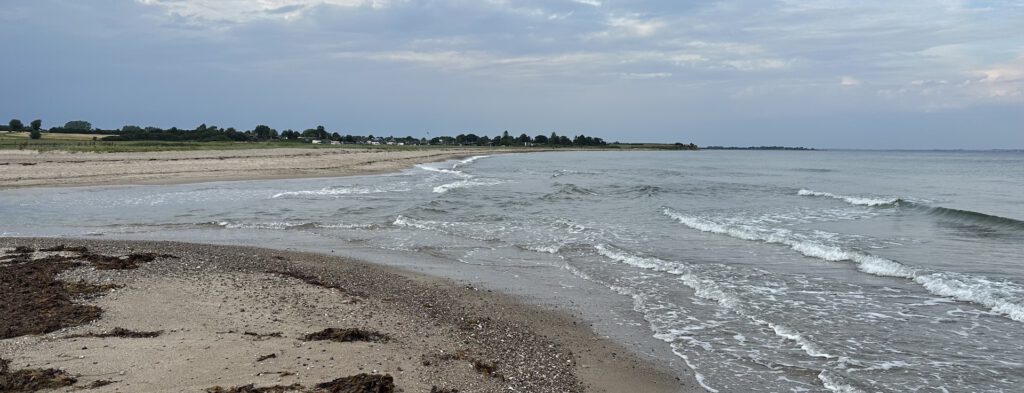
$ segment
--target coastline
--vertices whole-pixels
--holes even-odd
[[[120,153],[71,153],[58,151],[0,150],[0,189],[55,186],[132,185],[174,184],[222,181],[354,176],[394,172],[422,163],[464,158],[477,155],[548,151],[544,149],[460,148],[412,150],[376,150],[333,148],[315,149],[280,148],[274,149],[176,151]]]
[[[310,385],[360,373],[388,374],[406,392],[430,391],[434,386],[463,392],[508,390],[527,391],[662,392],[701,391],[695,381],[681,381],[674,374],[591,332],[583,322],[563,314],[526,305],[511,297],[440,278],[327,255],[244,247],[167,242],[90,240],[46,238],[0,238],[0,246],[9,256],[16,245],[38,249],[60,245],[86,247],[90,253],[121,255],[144,253],[172,256],[141,264],[136,270],[103,270],[92,267],[77,268],[61,274],[61,281],[122,286],[86,303],[103,308],[102,317],[84,325],[50,332],[0,340],[0,358],[13,360],[11,369],[54,368],[79,376],[80,385],[102,380],[118,381],[97,391],[120,389],[156,391],[200,390],[213,387]],[[388,335],[387,341],[343,343],[302,341],[297,337],[329,327],[366,329]],[[107,331],[117,327],[142,331],[165,331],[156,338],[70,338],[66,336]],[[256,361],[273,353],[271,360]]]

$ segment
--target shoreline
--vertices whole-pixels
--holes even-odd
[[[164,185],[224,181],[291,179],[369,175],[396,172],[418,164],[464,158],[480,155],[553,151],[549,149],[462,148],[411,150],[373,150],[334,148],[315,149],[280,148],[272,149],[172,151],[121,153],[72,153],[57,151],[34,151],[0,150],[0,190],[21,188],[94,186],[107,185]]]
[[[86,266],[62,274],[61,280],[124,286],[87,303],[103,308],[103,317],[81,326],[66,328],[40,336],[25,336],[0,340],[0,358],[14,360],[11,368],[57,368],[82,375],[111,375],[112,388],[169,391],[183,386],[198,389],[220,386],[312,384],[369,371],[394,376],[395,385],[407,392],[430,391],[433,386],[465,392],[515,389],[519,391],[672,392],[702,391],[694,381],[681,381],[671,372],[594,333],[570,315],[527,305],[511,296],[483,290],[442,278],[329,255],[236,246],[221,246],[159,241],[124,241],[48,238],[0,238],[0,245],[8,253],[18,245],[39,248],[60,245],[87,247],[92,252],[122,255],[141,252],[175,256],[142,264],[137,270],[109,272]],[[377,343],[325,343],[300,341],[294,338],[327,327],[368,329],[384,333],[393,339]],[[70,335],[108,330],[115,327],[167,332],[157,338],[66,338]],[[253,338],[238,331],[281,332],[283,337]],[[271,365],[292,375],[261,372]],[[263,353],[276,355],[271,361],[254,361]],[[153,371],[148,372],[137,364],[153,364]],[[497,369],[480,373],[480,364]],[[161,364],[158,378],[155,364]]]

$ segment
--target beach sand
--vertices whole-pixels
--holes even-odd
[[[122,153],[71,153],[60,151],[0,150],[0,189],[7,188],[46,186],[70,186],[120,184],[167,184],[230,180],[241,180],[362,175],[397,171],[421,163],[498,153],[537,151],[541,150],[486,148],[467,148],[404,150],[329,148],[315,149],[292,148],[269,149],[173,151]]]
[[[96,386],[92,391],[223,391],[252,384],[254,388],[276,386],[285,391],[387,391],[426,392],[677,392],[700,391],[694,380],[682,380],[668,371],[591,332],[581,320],[524,305],[512,298],[451,281],[330,256],[242,247],[211,246],[184,243],[5,238],[0,240],[4,321],[0,325],[0,345],[0,359],[10,360],[8,368],[0,363],[0,383],[30,374],[48,376],[64,391]],[[47,284],[41,268],[17,269],[28,263],[62,267],[56,283]],[[350,342],[311,340],[306,336],[332,327],[336,338],[355,339]],[[70,246],[62,251],[32,251],[61,245]],[[366,385],[355,390],[331,390],[358,383]],[[158,336],[130,338],[132,332]],[[112,332],[115,337],[87,337]]]

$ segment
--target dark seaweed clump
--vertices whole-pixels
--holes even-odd
[[[316,393],[392,393],[396,391],[392,375],[364,374],[340,378],[331,381],[318,384],[312,388],[307,388],[299,384],[266,386],[268,387],[256,387],[252,384],[227,388],[217,386],[206,389],[206,393],[274,393],[293,392]]]
[[[350,329],[328,328],[321,331],[305,335],[302,339],[305,341],[321,341],[328,340],[338,342],[353,342],[357,341],[374,342],[383,342],[389,339],[387,335],[378,332],[359,329]]]
[[[10,360],[0,359],[0,392],[32,392],[47,389],[53,389],[72,385],[76,383],[77,379],[63,371],[54,369],[28,369],[13,371],[9,369]]]

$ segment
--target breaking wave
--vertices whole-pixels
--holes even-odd
[[[254,229],[277,230],[302,229],[374,229],[376,225],[343,224],[339,223],[334,224],[314,222],[268,222],[246,223],[226,221],[215,221],[217,222],[200,223],[199,226],[210,226],[228,229]]]
[[[711,279],[703,276],[700,272],[688,265],[683,263],[665,261],[658,258],[633,255],[604,244],[594,246],[598,253],[606,258],[639,268],[663,272],[679,276],[679,280],[686,286],[692,289],[697,297],[714,301],[724,308],[743,316],[755,323],[771,329],[773,333],[794,343],[810,356],[831,359],[840,358],[824,351],[815,343],[808,339],[795,329],[776,323],[765,320],[752,311],[748,310],[745,303],[740,297]]]
[[[704,218],[684,215],[664,207],[663,214],[690,228],[709,233],[721,234],[740,239],[788,246],[792,249],[806,256],[833,262],[846,261],[855,263],[860,271],[877,276],[909,279],[917,283],[933,294],[982,305],[993,311],[1016,321],[1024,322],[1024,288],[1014,283],[992,280],[982,277],[953,272],[933,271],[907,266],[895,261],[861,252],[806,240],[798,240],[786,235],[785,231],[766,233],[734,226],[720,224]]]
[[[379,193],[408,191],[410,189],[402,188],[391,189],[375,187],[328,187],[317,190],[310,190],[283,192],[274,194],[271,199],[299,197],[339,196],[352,195],[359,195]]]
[[[455,189],[479,186],[488,186],[500,184],[502,182],[495,180],[471,179],[464,179],[434,187],[432,192],[442,194]]]
[[[452,169],[437,168],[423,164],[417,164],[415,167],[426,171],[447,174],[453,175],[461,177],[470,177],[470,175],[460,171]]]
[[[982,225],[993,228],[1002,229],[1024,230],[1024,221],[967,210],[933,206],[923,203],[900,198],[888,197],[889,198],[867,197],[847,196],[805,189],[801,189],[796,193],[801,196],[822,197],[837,199],[853,205],[875,207],[904,207],[911,208],[945,221],[971,225]]]
[[[902,200],[898,198],[882,198],[858,197],[839,195],[826,192],[822,192],[805,189],[801,189],[796,194],[802,196],[824,197],[842,200],[852,205],[878,207],[894,207],[898,206]]]
[[[481,155],[479,156],[473,156],[459,161],[455,163],[452,167],[452,169],[458,168],[460,166],[466,165],[476,161],[480,159],[491,157],[490,155]]]

